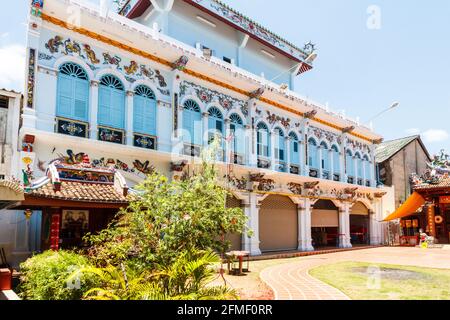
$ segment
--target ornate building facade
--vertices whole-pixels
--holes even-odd
[[[74,0],[33,1],[29,22],[27,62],[27,88],[19,138],[33,147],[24,155],[32,159],[30,175],[24,174],[25,188],[36,197],[58,198],[63,187],[56,176],[67,182],[73,173],[70,165],[80,165],[87,172],[95,171],[95,180],[87,173],[72,179],[114,185],[118,199],[144,179],[146,173],[156,170],[174,178],[191,171],[202,151],[208,147],[212,137],[219,134],[222,140],[218,166],[234,197],[229,203],[244,208],[253,236],[241,235],[232,239],[235,247],[245,249],[255,255],[268,251],[289,250],[308,250],[327,245],[350,247],[354,244],[381,244],[382,201],[383,190],[376,188],[374,150],[382,138],[371,130],[295,93],[294,78],[313,68],[314,46],[310,42],[302,50],[217,0],[119,1],[117,13],[105,10],[96,5]],[[84,199],[76,191],[66,197],[72,205],[100,200]],[[42,201],[32,203],[36,214],[42,214]],[[90,217],[103,214],[90,205]],[[110,168],[110,172],[101,180],[101,168]],[[41,190],[50,181],[54,184],[46,193]]]

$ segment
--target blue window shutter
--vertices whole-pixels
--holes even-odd
[[[183,113],[183,128],[185,132],[184,131],[183,137],[183,141],[187,143],[192,143],[193,141],[193,131],[192,122],[191,111],[187,110],[184,110]]]
[[[291,153],[290,160],[291,158],[291,163],[294,164],[298,165],[299,163],[299,157],[298,146],[298,142],[296,141],[291,141],[291,148],[290,148]]]
[[[134,112],[133,119],[133,127],[135,132],[141,133],[145,133],[144,130],[144,119],[143,115],[145,106],[145,98],[135,95],[134,97],[133,114]]]
[[[110,112],[109,110],[111,103],[110,89],[105,87],[100,86],[99,89],[99,98],[98,119],[98,123],[102,125],[109,125],[110,121]]]
[[[151,135],[156,135],[156,114],[157,110],[156,105],[156,101],[152,99],[147,99],[146,102],[145,124],[146,129],[146,133],[150,134]]]
[[[340,159],[339,152],[338,152],[334,150],[333,153],[333,158],[334,156],[333,162],[334,160],[333,166],[334,164],[334,170],[336,174],[339,173],[340,169]]]
[[[194,144],[198,145],[202,145],[202,124],[201,113],[199,112],[195,112],[194,119],[193,127],[194,139]]]
[[[245,139],[244,130],[242,126],[238,126],[236,131],[235,133],[236,135],[237,153],[244,155],[245,153]]]
[[[87,81],[79,80],[74,78],[74,102],[73,115],[75,119],[87,121],[88,117],[89,85]]]
[[[57,100],[58,102],[57,111],[57,115],[63,117],[71,118],[72,114],[72,103],[73,97],[72,78],[64,75],[60,75],[58,79],[58,96]]]
[[[111,91],[111,106],[110,110],[111,114],[111,121],[110,125],[115,128],[124,129],[125,115],[125,96],[123,91],[116,90],[114,89],[110,89]]]

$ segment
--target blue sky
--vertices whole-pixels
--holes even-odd
[[[378,118],[374,123],[375,130],[389,140],[420,132],[431,153],[435,153],[442,148],[450,150],[450,41],[448,37],[450,30],[450,2],[438,0],[429,1],[389,0],[317,0],[313,1],[299,0],[279,0],[275,2],[256,0],[222,0],[228,4],[278,34],[301,47],[310,40],[316,44],[318,52],[315,68],[297,79],[297,92],[318,102],[327,103],[335,111],[345,110],[346,114],[353,118],[359,117],[363,123],[395,101],[400,101],[400,107]],[[24,51],[28,0],[6,1],[0,13],[0,86],[23,91]],[[368,29],[368,20],[375,23]],[[374,15],[373,8],[380,12]]]

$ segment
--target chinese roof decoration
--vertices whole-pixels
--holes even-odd
[[[203,103],[207,104],[213,102],[217,102],[225,110],[229,111],[237,107],[246,117],[248,114],[248,107],[246,102],[229,96],[219,92],[200,86],[191,82],[183,81],[180,86],[180,96],[181,98],[187,95],[193,95],[199,98]]]
[[[195,4],[195,5],[207,10],[213,14],[232,24],[239,29],[240,29],[252,36],[262,40],[270,44],[270,45],[296,59],[301,61],[307,58],[307,53],[293,44],[282,38],[240,13],[218,0],[186,0],[186,2]]]
[[[417,174],[411,174],[411,183],[415,189],[440,188],[450,188],[450,155],[441,150],[439,155],[434,156],[432,162],[427,164],[428,168],[421,176]]]
[[[282,117],[271,113],[270,111],[266,111],[267,113],[267,115],[266,120],[272,125],[278,122],[284,127],[287,129],[289,129],[291,124],[290,125],[291,119]]]
[[[161,71],[139,63],[133,60],[129,60],[112,53],[104,51],[91,47],[91,45],[79,42],[71,38],[65,38],[56,34],[45,43],[45,49],[49,52],[39,54],[39,59],[45,61],[50,61],[55,60],[63,56],[77,56],[83,60],[89,67],[93,71],[101,69],[105,67],[112,67],[122,73],[128,82],[133,83],[140,79],[146,79],[154,83],[158,90],[162,95],[169,96],[170,92],[164,76]]]

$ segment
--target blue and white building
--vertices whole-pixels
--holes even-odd
[[[192,169],[201,153],[217,133],[222,137],[222,152],[217,161],[227,184],[234,196],[228,204],[244,208],[254,236],[231,236],[234,247],[247,250],[255,255],[270,251],[293,250],[309,251],[322,246],[350,247],[355,244],[380,244],[382,240],[381,223],[383,190],[377,189],[375,175],[374,148],[383,138],[366,127],[296,93],[294,80],[304,72],[312,72],[315,55],[313,44],[298,47],[217,0],[141,0],[119,1],[117,11],[107,9],[88,1],[70,0],[33,1],[28,28],[27,81],[19,140],[24,143],[32,143],[32,152],[22,152],[22,156],[33,160],[28,190],[36,195],[55,170],[53,160],[69,153],[65,158],[113,167],[120,175],[120,188],[127,189],[141,182],[149,167],[174,178]],[[90,217],[103,214],[95,208],[89,208]],[[36,204],[32,208],[33,214],[45,216]],[[76,193],[68,200],[84,202]]]

